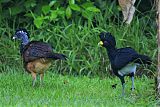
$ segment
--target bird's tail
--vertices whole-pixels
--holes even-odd
[[[151,65],[152,61],[151,60],[148,56],[144,55],[137,55],[136,58],[135,63],[144,64],[146,64]]]
[[[51,53],[53,54],[47,56],[47,58],[50,58],[56,60],[60,59],[61,60],[66,60],[68,58],[63,54],[55,53]]]

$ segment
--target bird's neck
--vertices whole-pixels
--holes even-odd
[[[117,51],[116,47],[110,47],[105,49],[107,49],[108,56],[111,62],[114,60],[116,53],[116,49]]]
[[[24,47],[30,42],[27,35],[26,35],[22,38],[20,48],[20,53],[22,54]]]
[[[22,38],[21,44],[25,46],[26,45],[29,43],[29,40],[27,36],[24,36],[24,38]]]

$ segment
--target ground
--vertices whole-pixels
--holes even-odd
[[[0,103],[1,101],[0,106],[56,106],[73,106],[80,107],[78,106],[89,107],[93,106],[112,107],[118,107],[147,106],[152,106],[150,107],[156,106],[156,103],[154,95],[154,79],[143,76],[140,78],[136,77],[135,80],[135,87],[136,89],[134,93],[131,93],[131,82],[129,78],[126,78],[127,82],[126,83],[126,93],[124,97],[121,96],[121,85],[119,80],[117,77],[113,78],[109,78],[107,77],[103,79],[97,77],[77,76],[79,77],[71,76],[63,76],[60,74],[56,74],[51,72],[47,72],[44,78],[44,82],[43,86],[40,86],[39,78],[37,79],[35,87],[32,87],[32,80],[31,76],[27,73],[17,72],[11,72],[9,73],[0,73]],[[115,84],[116,83],[118,84],[116,88],[117,89],[112,89],[111,85]]]

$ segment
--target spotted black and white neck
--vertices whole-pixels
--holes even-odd
[[[28,38],[29,37],[25,35],[24,38],[22,38],[20,46],[20,53],[22,53],[25,46],[30,42]]]
[[[14,34],[13,39],[16,39],[21,41],[20,48],[20,49],[21,54],[25,46],[26,45],[30,42],[29,39],[28,35],[29,35],[26,29],[18,29],[20,30],[16,30],[15,35]]]

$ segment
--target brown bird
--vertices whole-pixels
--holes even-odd
[[[15,36],[14,34],[13,39],[17,39],[21,41],[20,48],[20,52],[23,59],[24,67],[29,73],[31,73],[33,80],[33,81],[32,85],[35,86],[35,83],[37,74],[40,74],[40,84],[42,84],[43,80],[44,72],[48,69],[51,64],[51,61],[54,60],[60,59],[62,60],[66,60],[67,57],[65,55],[56,53],[53,52],[52,49],[51,45],[47,43],[39,41],[29,41],[29,34],[26,29],[18,29],[17,31],[16,29]]]

